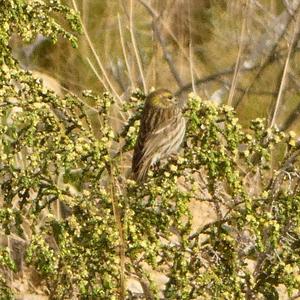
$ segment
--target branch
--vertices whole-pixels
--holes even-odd
[[[130,33],[131,39],[133,46],[134,51],[136,58],[139,71],[143,85],[144,93],[147,94],[147,88],[143,70],[142,63],[139,53],[139,51],[137,46],[136,41],[134,34],[133,23],[133,0],[130,0],[130,16],[129,20],[130,28]]]
[[[167,44],[160,31],[157,24],[155,19],[153,19],[153,26],[154,32],[161,47],[163,52],[164,57],[168,64],[170,70],[173,76],[176,81],[177,85],[181,88],[184,86],[183,82],[175,66],[172,56],[168,50],[167,49]]]
[[[238,76],[241,63],[241,57],[243,50],[244,52],[245,45],[244,38],[245,40],[245,35],[246,25],[248,14],[249,1],[247,1],[246,4],[246,11],[243,20],[241,29],[240,36],[239,48],[235,66],[234,72],[232,80],[231,87],[229,93],[228,102],[227,100],[228,105],[232,105],[233,98],[237,83],[237,78]]]
[[[269,125],[272,127],[274,126],[279,106],[281,100],[285,85],[286,81],[286,77],[288,70],[289,63],[291,56],[292,52],[296,52],[294,51],[297,45],[299,34],[298,32],[297,34],[297,29],[299,17],[298,16],[295,25],[294,31],[291,42],[288,52],[283,71],[280,85],[277,98],[274,107],[275,108],[271,107],[271,116]]]
[[[152,17],[154,19],[158,19],[165,30],[170,36],[178,47],[182,54],[185,59],[189,62],[190,57],[189,53],[187,53],[186,49],[182,46],[170,28],[164,21],[165,20],[161,19],[161,15],[156,12],[153,8],[147,1],[143,0],[138,0],[146,9]],[[194,74],[195,72],[196,77],[200,77],[194,65],[192,67],[193,69]]]
[[[223,70],[214,74],[195,80],[194,84],[196,85],[200,85],[208,82],[216,80],[220,77],[226,75],[232,74],[234,71],[234,67],[230,67]],[[189,91],[192,87],[192,83],[189,83],[183,86],[175,92],[175,96],[178,96],[185,92]],[[250,67],[242,67],[239,71],[246,72],[250,71],[259,67],[259,65],[255,65],[255,66],[248,68]]]
[[[103,75],[111,90],[117,99],[122,103],[122,98],[121,100],[120,96],[114,87],[110,79],[109,78],[107,73],[94,46],[94,45],[91,40],[85,25],[81,18],[79,16],[80,21],[83,31],[85,37],[97,63]],[[75,11],[78,12],[79,12],[75,0],[72,0],[72,3]]]
[[[273,39],[271,45],[269,45],[270,39],[266,38],[264,34],[262,37],[264,40],[263,46],[264,44],[265,48],[259,50],[259,52],[265,52],[266,49],[270,49],[267,54],[263,63],[257,73],[254,77],[252,81],[246,90],[237,101],[233,105],[236,110],[246,95],[254,85],[260,77],[265,69],[269,66],[270,63],[274,61],[274,57],[279,43],[286,33],[288,29],[290,24],[293,20],[293,16],[291,16],[286,12],[284,12],[275,20],[276,24],[284,25],[283,29],[277,30],[275,39]],[[258,57],[252,54],[249,59],[245,59],[243,65],[248,64],[252,65],[253,63],[258,61]],[[298,11],[300,4],[300,0],[296,0],[297,4],[293,11],[295,15]],[[257,47],[260,48],[262,47]]]
[[[288,117],[285,121],[280,127],[281,130],[284,131],[291,127],[293,123],[297,120],[300,115],[300,102],[295,109],[293,111]]]

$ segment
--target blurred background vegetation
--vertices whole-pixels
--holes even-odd
[[[71,91],[79,94],[84,89],[89,89],[99,92],[110,90],[122,100],[128,99],[132,90],[139,88],[147,93],[151,88],[166,87],[181,97],[192,91],[197,92],[202,98],[233,105],[237,110],[241,122],[246,126],[254,117],[268,117],[270,123],[275,113],[274,122],[282,129],[299,130],[297,119],[300,110],[299,91],[299,81],[298,44],[299,32],[298,19],[299,1],[270,0],[266,1],[180,0],[120,0],[111,1],[76,0],[67,2],[70,6],[79,11],[84,25],[84,32],[79,38],[79,51],[73,49],[68,42],[61,40],[55,45],[43,37],[38,37],[34,43],[29,45],[20,44],[16,40],[13,44],[16,55],[25,67],[50,76],[58,81],[62,91]],[[277,101],[280,108],[274,113]],[[286,60],[289,68],[284,72]]]

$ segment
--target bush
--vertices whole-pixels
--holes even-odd
[[[188,123],[185,140],[181,153],[151,173],[146,183],[139,186],[125,174],[126,153],[132,150],[137,134],[144,95],[137,91],[121,109],[133,113],[120,135],[113,131],[110,117],[114,100],[108,93],[96,95],[89,91],[84,92],[81,99],[73,95],[59,97],[47,89],[28,72],[21,70],[11,54],[8,38],[15,32],[28,42],[39,32],[55,41],[59,35],[67,37],[76,45],[76,38],[57,23],[51,13],[62,13],[71,24],[71,28],[79,30],[78,20],[75,14],[57,1],[50,1],[48,5],[40,1],[24,2],[15,0],[4,3],[0,33],[1,86],[0,95],[0,182],[1,190],[0,222],[2,230],[9,239],[17,237],[24,241],[26,264],[36,271],[47,288],[52,299],[112,299],[138,296],[124,285],[127,278],[136,278],[143,290],[143,297],[151,299],[196,299],[200,296],[209,299],[279,299],[278,287],[283,286],[290,296],[300,289],[299,262],[300,207],[299,176],[296,160],[300,150],[293,133],[286,134],[274,128],[268,128],[262,119],[255,119],[249,128],[242,128],[230,106],[216,106],[193,95],[187,100],[185,114]],[[0,278],[1,299],[13,298],[8,273],[17,271],[11,249],[2,249],[0,263],[3,274]],[[191,202],[207,203],[215,213],[215,220],[198,227],[194,226],[195,213],[191,208]],[[86,103],[96,109],[101,120],[101,137],[97,138],[86,110]],[[154,271],[166,276],[166,285],[161,285],[153,276]]]

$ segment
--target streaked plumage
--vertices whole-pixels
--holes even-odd
[[[147,175],[148,169],[158,161],[166,158],[172,154],[178,151],[184,137],[185,131],[185,120],[182,114],[182,110],[179,104],[170,91],[164,89],[160,89],[149,94],[146,99],[144,108],[141,119],[140,129],[134,151],[132,166],[133,176],[136,181],[143,182]]]

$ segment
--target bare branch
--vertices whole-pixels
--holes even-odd
[[[279,43],[285,35],[288,29],[290,24],[293,20],[293,17],[288,14],[287,12],[283,12],[278,18],[276,18],[272,24],[275,29],[275,37],[272,37],[271,41],[269,37],[269,33],[264,34],[258,41],[255,46],[253,53],[250,54],[248,58],[245,59],[242,65],[250,67],[259,62],[259,58],[265,53],[267,53],[265,57],[264,62],[259,69],[248,87],[245,91],[233,105],[236,109],[240,105],[245,96],[253,87],[264,71],[274,59],[275,54]],[[294,1],[293,10],[294,14],[296,14],[298,10],[300,5],[300,1]]]
[[[165,30],[170,36],[178,47],[186,61],[189,62],[190,57],[188,52],[186,50],[181,44],[176,37],[168,25],[164,21],[161,17],[161,15],[157,13],[149,3],[144,0],[138,0],[146,9],[152,17],[154,19],[158,20]],[[198,79],[199,77],[199,75],[195,66],[193,64],[193,71]]]
[[[119,13],[118,16],[118,25],[120,37],[122,49],[123,54],[127,70],[130,81],[133,89],[135,88],[135,83],[133,79],[133,77],[129,63],[127,56],[124,40],[124,38],[122,28],[120,17]]]
[[[227,103],[229,104],[227,105],[232,105],[232,102],[235,90],[237,83],[237,79],[240,66],[241,58],[242,53],[244,49],[245,43],[244,41],[245,37],[246,21],[247,21],[249,1],[247,1],[246,4],[246,9],[242,24],[240,36],[239,48],[235,66],[235,68],[232,81],[228,99]]]
[[[188,0],[188,8],[189,26],[189,56],[190,68],[191,80],[192,84],[193,92],[196,93],[196,87],[194,83],[193,63],[193,56],[192,45],[193,47],[192,36],[191,19],[191,5],[190,0]]]
[[[89,46],[94,56],[101,71],[111,90],[116,97],[121,103],[122,101],[117,91],[115,89],[110,79],[109,78],[107,73],[102,63],[90,38],[87,30],[81,18],[80,19],[81,25],[85,36]],[[77,11],[78,13],[78,9],[75,0],[72,0],[73,6],[76,12]]]
[[[135,35],[134,37],[133,20],[133,0],[130,0],[130,31],[131,39],[133,46],[134,51],[138,66],[138,67],[143,85],[144,92],[147,93],[147,88],[145,79],[141,60],[136,42]]]
[[[281,82],[279,90],[274,109],[272,109],[273,111],[272,116],[270,119],[270,127],[273,127],[276,119],[279,106],[282,96],[284,89],[284,88],[286,81],[286,77],[288,69],[288,67],[292,51],[296,45],[296,40],[298,21],[299,17],[297,17],[296,23],[294,29],[294,31],[289,49],[285,63],[285,65],[283,71]]]
[[[154,31],[161,47],[162,48],[164,57],[168,64],[170,70],[177,84],[180,88],[183,87],[183,83],[182,79],[181,79],[178,71],[177,70],[171,54],[167,49],[167,45],[166,42],[159,29],[156,20],[153,20],[153,23]]]

